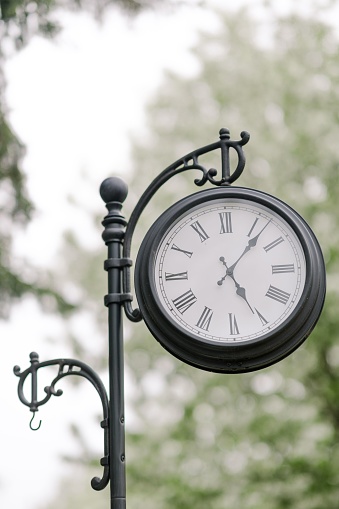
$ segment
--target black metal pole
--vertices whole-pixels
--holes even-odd
[[[105,268],[108,273],[108,293],[105,297],[105,304],[108,308],[109,364],[109,386],[110,402],[109,406],[110,452],[109,456],[110,476],[111,509],[126,509],[125,442],[124,390],[124,357],[122,315],[122,306],[124,301],[130,297],[121,293],[122,281],[122,268],[129,261],[124,261],[121,257],[121,251],[124,237],[126,222],[121,213],[122,203],[126,198],[128,190],[126,185],[120,178],[112,177],[103,182],[100,189],[100,193],[107,206],[108,212],[102,223],[105,228],[102,236],[108,248],[108,258],[105,263]]]

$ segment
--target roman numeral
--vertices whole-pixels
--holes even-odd
[[[209,308],[205,306],[203,311],[196,325],[198,327],[206,331],[210,330],[209,329],[210,323],[213,315],[213,311]]]
[[[198,234],[201,241],[202,242],[203,242],[209,238],[208,234],[205,231],[201,225],[198,221],[196,221],[190,225],[197,234]]]
[[[172,301],[175,306],[180,313],[182,314],[188,310],[197,300],[191,289],[190,290],[179,296],[175,299]]]
[[[232,314],[234,313],[229,313],[229,319],[230,331],[230,335],[237,335],[239,334],[239,330],[235,315]]]
[[[260,312],[255,308],[254,308],[262,324],[262,325],[266,325],[268,322]]]
[[[221,212],[219,214],[221,225],[220,234],[228,233],[232,233],[232,221],[231,212]]]
[[[295,269],[294,264],[285,264],[281,265],[272,265],[272,274],[285,273],[294,273],[295,271]]]
[[[285,240],[281,237],[279,237],[269,244],[263,248],[266,252],[267,252],[275,247],[284,241]]]
[[[249,237],[251,236],[252,232],[254,229],[259,219],[260,218],[256,218],[248,234],[246,235]]]
[[[165,275],[165,279],[166,281],[181,280],[186,280],[188,279],[188,275],[187,270],[186,272],[174,273],[170,273],[166,272]]]
[[[287,302],[290,296],[290,294],[286,292],[271,285],[270,286],[266,294],[266,296],[283,304],[286,305]]]
[[[190,252],[185,250],[178,247],[177,245],[173,244],[171,247],[171,249],[178,251],[184,254],[190,258],[191,258],[191,257],[193,253],[194,252]]]

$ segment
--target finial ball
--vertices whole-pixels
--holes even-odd
[[[100,193],[101,197],[106,204],[110,202],[118,202],[123,203],[127,197],[128,191],[128,187],[126,183],[119,177],[109,177],[103,181],[100,187]]]
[[[220,139],[230,139],[230,133],[229,129],[225,128],[221,128],[219,132]]]

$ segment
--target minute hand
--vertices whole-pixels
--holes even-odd
[[[234,269],[240,260],[252,247],[256,246],[258,239],[261,234],[271,221],[270,219],[258,234],[254,237],[250,239],[249,239],[248,243],[243,252],[233,265],[230,266],[227,270],[227,274],[229,275],[233,274]]]

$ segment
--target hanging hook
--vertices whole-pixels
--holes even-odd
[[[33,415],[30,421],[29,426],[31,430],[35,431],[39,429],[41,426],[41,422],[42,422],[40,419],[38,427],[34,428],[32,425],[32,423],[35,417],[35,413],[36,413],[34,410]]]

